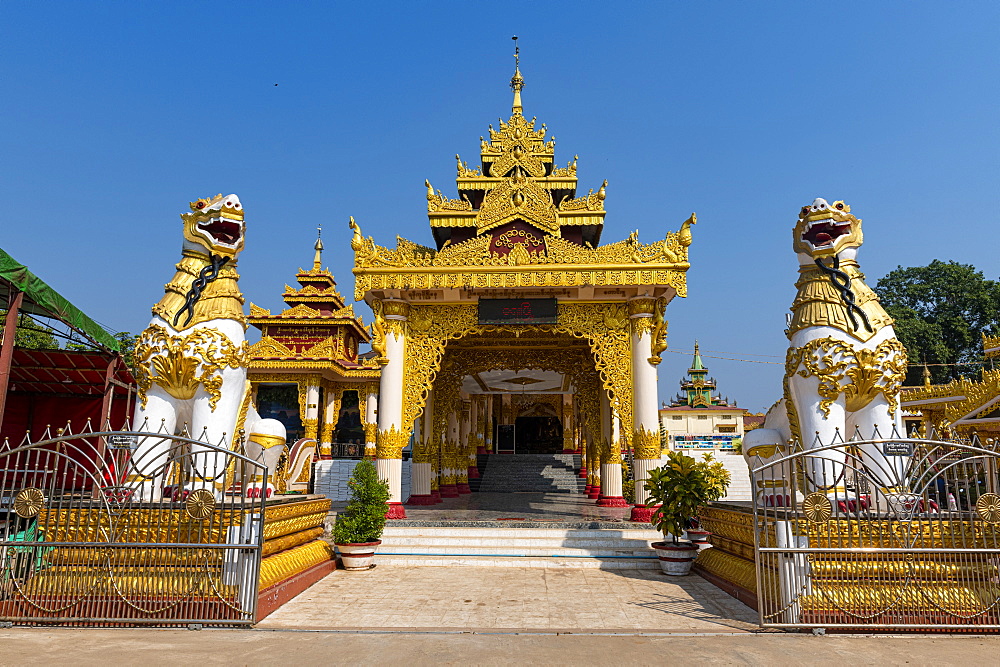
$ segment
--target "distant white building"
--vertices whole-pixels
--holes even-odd
[[[744,436],[744,418],[748,411],[715,394],[716,384],[714,378],[707,378],[708,370],[704,365],[696,341],[692,366],[680,384],[681,391],[669,406],[665,405],[659,411],[661,428],[666,437],[666,444],[672,450],[693,454],[699,452],[728,452],[734,450],[736,441]]]

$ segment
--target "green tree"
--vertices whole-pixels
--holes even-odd
[[[40,325],[25,315],[20,313],[15,331],[15,346],[30,349],[57,349],[61,346],[54,335],[54,331],[50,328]],[[7,313],[7,309],[0,309],[0,329]]]
[[[922,364],[949,364],[945,366],[930,366],[933,382],[945,382],[975,373],[983,357],[982,334],[997,333],[1000,313],[1000,283],[986,278],[971,265],[935,260],[925,267],[898,267],[877,282],[875,291],[886,310],[896,321],[894,326],[897,336],[907,349],[911,365],[905,383],[912,385],[922,383]]]
[[[113,334],[115,338],[120,343],[120,352],[124,361],[134,376],[136,375],[134,361],[134,349],[139,335],[124,331]]]

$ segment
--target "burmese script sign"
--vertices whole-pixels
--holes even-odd
[[[553,298],[541,298],[539,299],[480,299],[478,303],[478,316],[479,324],[557,324],[557,300]]]

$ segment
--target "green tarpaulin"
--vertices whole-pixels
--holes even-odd
[[[94,342],[113,351],[119,351],[121,345],[114,337],[30,271],[0,248],[0,293],[6,292],[9,298],[9,283],[24,293],[24,300],[21,311],[59,320],[89,338]]]

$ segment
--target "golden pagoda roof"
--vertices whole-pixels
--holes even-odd
[[[263,330],[266,325],[286,325],[292,327],[307,327],[311,325],[327,327],[346,327],[354,331],[356,337],[363,342],[370,341],[371,335],[360,316],[355,315],[352,304],[346,304],[343,297],[336,288],[336,282],[332,273],[321,265],[322,240],[318,238],[315,246],[315,256],[312,268],[307,271],[299,268],[296,278],[300,286],[296,288],[286,284],[282,296],[287,308],[276,314],[251,302],[248,323]],[[324,351],[317,347],[317,356],[325,356]],[[262,340],[255,348],[266,341]]]
[[[560,235],[560,228],[565,226],[588,227],[584,235],[591,244],[597,245],[605,213],[603,205],[606,194],[607,181],[585,196],[577,197],[577,156],[563,168],[555,166],[555,137],[548,137],[545,123],[538,126],[535,118],[528,120],[523,114],[521,96],[524,80],[517,64],[510,84],[514,94],[511,117],[506,121],[500,119],[498,128],[489,125],[489,138],[480,137],[480,166],[471,168],[456,155],[457,167],[456,186],[459,197],[452,200],[426,182],[428,217],[440,249],[448,236],[437,229],[468,227],[480,234],[515,220],[521,220],[547,234]]]
[[[510,84],[515,96],[510,118],[489,129],[489,139],[480,137],[480,167],[470,167],[456,154],[458,198],[451,199],[425,181],[428,216],[436,247],[427,247],[397,236],[396,248],[384,247],[363,236],[359,225],[351,217],[352,247],[355,253],[355,299],[361,300],[369,290],[392,290],[454,288],[572,287],[593,285],[673,287],[678,295],[686,296],[686,274],[694,213],[677,232],[668,232],[662,240],[646,244],[638,242],[638,231],[619,242],[601,246],[599,242],[604,221],[607,181],[577,197],[577,155],[564,167],[554,166],[555,138],[547,135],[546,126],[524,116],[520,94],[525,82],[517,65]]]

